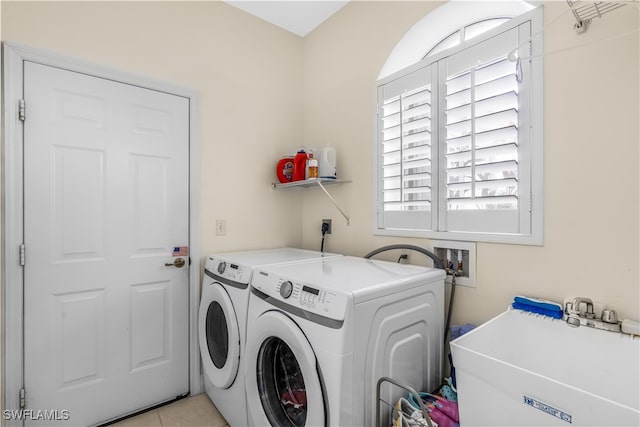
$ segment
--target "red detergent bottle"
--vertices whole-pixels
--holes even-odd
[[[294,157],[284,157],[277,163],[276,172],[278,179],[281,183],[285,183],[293,181]]]
[[[307,153],[303,150],[301,150],[295,155],[294,160],[293,177],[293,181],[298,181],[305,180],[307,156]]]

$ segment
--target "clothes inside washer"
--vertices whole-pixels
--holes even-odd
[[[301,369],[291,348],[282,340],[276,337],[269,337],[261,346],[258,358],[258,370],[257,374],[259,394],[264,411],[271,425],[282,427],[302,427],[306,424],[307,416],[307,399],[305,383]]]
[[[280,402],[290,421],[296,426],[304,426],[306,419],[307,405],[306,392],[304,382],[301,371],[294,354],[289,347],[284,342],[280,341],[275,351],[276,372],[278,395],[281,396]]]

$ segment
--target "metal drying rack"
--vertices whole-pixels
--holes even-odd
[[[566,0],[576,20],[576,24],[574,24],[574,28],[578,34],[585,32],[592,19],[596,18],[600,18],[605,14],[633,2],[634,1],[620,2],[596,1],[597,2],[578,0]]]
[[[409,392],[420,405],[420,409],[428,427],[434,427],[428,414],[429,413],[422,400],[418,392],[417,392],[411,387],[405,384],[400,383],[393,379],[388,377],[382,377],[377,381],[376,392],[376,404],[375,427],[386,427],[382,425],[383,419],[381,412],[381,403],[383,403],[394,410],[396,406],[381,399],[381,385],[386,382],[392,384]]]

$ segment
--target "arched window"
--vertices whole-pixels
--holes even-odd
[[[432,11],[424,17],[411,28],[396,45],[385,63],[378,77],[380,79],[400,70],[419,62],[439,43],[448,36],[465,27],[481,23],[486,20],[514,18],[534,9],[532,5],[522,0],[505,1],[450,1]],[[488,30],[475,31],[477,35]]]
[[[375,173],[376,197],[376,234],[463,240],[508,242],[542,244],[542,71],[540,58],[532,59],[530,53],[541,51],[541,37],[534,37],[542,27],[542,7],[534,10],[527,2],[479,2],[449,2],[428,14],[403,37],[385,63],[378,82],[377,135],[375,142],[377,165]],[[514,55],[525,59],[510,60]]]
[[[423,59],[427,57],[438,53],[444,50],[460,45],[462,42],[470,40],[492,29],[509,20],[511,18],[490,18],[473,23],[447,36],[427,52]]]

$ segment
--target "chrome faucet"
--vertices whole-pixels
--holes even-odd
[[[595,314],[593,308],[593,303],[591,299],[583,297],[575,297],[572,302],[567,302],[565,306],[565,312],[567,316],[566,322],[571,326],[576,327],[581,325],[580,319],[581,317],[585,319],[595,319]],[[580,305],[585,303],[585,312],[583,317],[580,311]]]
[[[594,319],[596,316],[594,310],[593,303],[591,299],[583,297],[575,297],[572,304],[574,309],[580,315],[580,305],[584,303],[586,307],[584,317],[590,319]]]
[[[616,332],[621,332],[620,322],[617,319],[617,315],[614,310],[607,309],[603,311],[603,319],[596,318],[593,303],[591,299],[583,297],[575,297],[572,302],[565,303],[565,319],[568,325],[574,327],[582,326],[580,325]],[[580,310],[580,305],[585,304],[585,310],[583,314]]]

